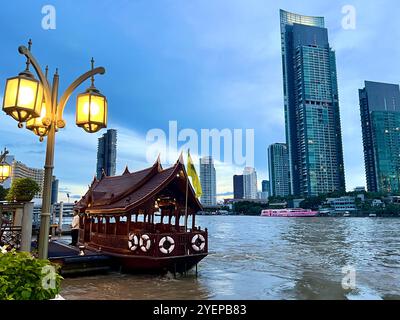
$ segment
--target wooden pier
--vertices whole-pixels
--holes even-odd
[[[81,255],[80,249],[76,247],[70,246],[59,241],[55,240],[49,243],[49,248],[48,257],[51,262],[59,264],[61,268],[60,272],[62,276],[75,276],[87,274],[96,274],[109,272],[114,266],[113,260],[111,257],[98,252],[88,250],[84,250],[84,255]]]

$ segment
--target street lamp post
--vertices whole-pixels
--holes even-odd
[[[23,128],[23,122],[27,122],[27,127],[40,137],[41,142],[46,135],[47,139],[42,207],[39,240],[39,259],[48,259],[48,240],[49,236],[52,180],[54,164],[55,135],[59,128],[64,128],[66,124],[62,114],[71,95],[78,86],[91,77],[91,86],[77,97],[76,124],[89,133],[94,133],[107,126],[107,99],[94,87],[94,75],[99,74],[104,74],[106,70],[102,67],[94,68],[94,61],[92,57],[92,69],[81,75],[69,86],[58,101],[58,95],[59,79],[58,70],[54,73],[52,84],[50,85],[39,64],[31,53],[31,41],[29,41],[29,47],[19,46],[18,51],[27,58],[26,69],[16,77],[8,79],[3,102],[3,110],[19,122],[18,127]],[[35,79],[29,69],[31,63],[40,81]]]

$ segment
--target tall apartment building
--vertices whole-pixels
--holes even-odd
[[[268,163],[269,167],[270,187],[271,195],[274,196],[286,197],[290,194],[289,171],[289,165],[288,152],[286,144],[282,143],[276,143],[268,146]]]
[[[280,15],[284,89],[284,100],[286,136],[289,159],[290,183],[290,190],[293,195],[309,196],[345,190],[345,185],[340,117],[335,52],[331,49],[328,39],[328,31],[325,27],[324,18],[299,15],[281,10]]]
[[[255,169],[251,167],[246,167],[243,172],[243,187],[244,199],[258,199],[257,179],[257,175]]]
[[[202,188],[203,193],[201,197],[201,201],[202,205],[207,206],[214,206],[217,204],[216,193],[216,172],[213,160],[211,156],[207,156],[200,159],[200,180]]]
[[[365,87],[359,90],[360,108],[364,153],[365,168],[368,192],[400,192],[400,92],[399,85],[365,81]]]

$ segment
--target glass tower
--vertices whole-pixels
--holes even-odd
[[[268,147],[268,158],[271,195],[276,196],[284,197],[290,195],[289,182],[289,171],[288,152],[286,144],[281,143],[277,143],[272,145]]]
[[[290,190],[293,195],[311,196],[345,190],[345,185],[341,130],[335,53],[330,47],[328,39],[328,32],[324,25],[324,18],[304,16],[280,10],[282,55],[284,90],[284,99],[286,134],[289,161],[290,183]]]
[[[102,137],[98,139],[97,164],[97,179],[101,179],[103,172],[108,176],[115,176],[116,170],[116,155],[117,135],[117,131],[114,129],[109,129]]]
[[[235,199],[243,199],[244,197],[244,188],[243,175],[235,175],[234,174],[233,179],[234,198]]]
[[[400,90],[398,85],[366,81],[364,88],[359,90],[361,122],[362,126],[364,153],[365,168],[368,191],[373,192],[400,192],[400,186]]]

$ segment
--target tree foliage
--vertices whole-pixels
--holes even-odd
[[[8,193],[6,197],[6,200],[10,202],[16,201],[27,202],[31,201],[35,195],[36,194],[40,191],[40,188],[36,181],[30,178],[20,178],[14,180]]]
[[[251,202],[247,201],[242,201],[244,202],[238,202],[234,203],[233,207],[233,211],[239,214],[250,215],[260,215],[262,210],[267,209],[268,205],[267,204]]]
[[[6,189],[2,186],[0,186],[0,201],[2,201],[6,200],[7,192],[8,194],[8,189]]]

